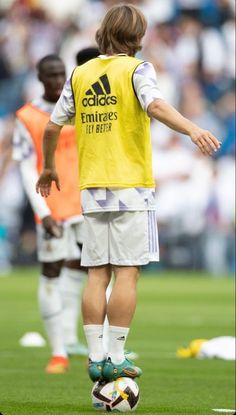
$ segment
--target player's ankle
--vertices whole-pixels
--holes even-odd
[[[90,353],[89,356],[90,360],[94,362],[100,362],[106,359],[106,358],[105,354],[99,353]]]
[[[112,362],[113,363],[117,365],[122,364],[124,362],[125,358],[124,352],[122,353],[108,353],[108,356]]]

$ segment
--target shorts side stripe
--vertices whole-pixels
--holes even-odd
[[[155,248],[154,252],[156,253],[157,252],[159,248],[158,243],[157,227],[157,222],[156,213],[157,212],[153,211],[153,218],[154,234],[155,244]]]
[[[148,234],[149,248],[149,252],[152,253],[156,253],[158,249],[157,236],[157,230],[156,215],[155,211],[148,211]]]

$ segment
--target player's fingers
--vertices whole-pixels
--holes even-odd
[[[50,194],[50,186],[46,185],[44,191],[45,197],[48,197]]]
[[[208,153],[206,152],[204,142],[203,144],[202,140],[198,140],[197,143],[197,145],[201,151],[204,155]]]
[[[211,146],[214,151],[216,151],[221,147],[221,143],[212,133],[208,132],[208,139]]]
[[[56,186],[58,191],[60,191],[60,182],[58,178],[55,180]]]
[[[202,143],[205,153],[205,154],[210,155],[212,155],[213,151],[212,147],[211,146],[208,141],[207,139],[206,141],[205,137],[203,140],[202,138]]]
[[[45,193],[43,188],[41,187],[40,186],[39,191],[40,195],[43,197],[45,197]]]
[[[42,197],[48,197],[50,193],[50,187],[49,189],[47,185],[39,185],[39,191]]]
[[[220,148],[221,144],[213,135],[211,138],[210,132],[209,134],[205,135],[204,138],[205,145],[205,149],[207,149],[208,154],[211,155],[215,152]],[[215,138],[216,142],[212,140],[214,139]],[[213,137],[213,139],[212,138]]]
[[[220,142],[209,132],[207,131],[199,137],[199,140],[204,147],[205,150],[208,155],[212,155],[212,153],[217,151],[220,147]]]
[[[206,132],[198,138],[198,141],[199,147],[204,154],[208,155],[212,155],[213,153],[213,151],[217,151],[215,144],[212,140],[210,136],[211,135],[207,133],[209,132]],[[218,140],[217,141],[218,143]]]
[[[44,196],[46,190],[45,185],[41,183],[40,178],[36,184],[36,192],[41,194],[41,196]]]

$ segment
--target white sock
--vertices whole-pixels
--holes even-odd
[[[38,299],[40,311],[45,327],[51,348],[52,348],[52,356],[61,356],[65,357],[67,356],[64,345],[61,312],[62,311],[61,296],[59,288],[59,278],[48,278],[43,275],[41,275],[39,280]]]
[[[89,352],[89,358],[93,361],[99,362],[105,359],[105,354],[103,346],[103,325],[84,325],[84,330],[88,346]]]
[[[86,273],[79,270],[71,269],[64,267],[62,270],[60,277],[60,289],[62,301],[62,321],[64,336],[64,341],[65,345],[73,345],[78,343],[78,321],[80,316],[81,310],[81,293]]]
[[[104,322],[103,329],[103,346],[106,356],[108,352],[108,345],[109,341],[108,337],[109,329],[109,323],[106,315]]]
[[[124,349],[126,340],[129,332],[129,328],[124,327],[112,326],[110,324],[108,332],[109,339],[108,348],[108,357],[110,357],[112,362],[116,364],[118,364],[122,363],[125,359]]]

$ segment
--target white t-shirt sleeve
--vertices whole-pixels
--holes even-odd
[[[13,150],[12,155],[13,159],[19,162],[19,166],[21,174],[23,186],[30,203],[33,210],[41,219],[49,215],[50,215],[50,210],[47,205],[45,199],[38,194],[36,192],[35,186],[38,179],[38,174],[36,166],[36,156],[32,139],[29,132],[23,123],[18,119],[16,119],[16,124],[13,137]]]
[[[74,98],[71,83],[71,78],[72,77],[68,78],[65,84],[59,99],[56,104],[50,118],[51,121],[56,124],[61,126],[66,125],[74,125],[75,121],[75,109]]]
[[[162,94],[158,87],[157,78],[155,70],[152,64],[148,62],[142,62],[136,69],[133,76],[133,83],[135,91],[141,106],[146,113],[149,104],[156,99],[164,99]]]
[[[23,123],[18,119],[16,119],[14,132],[13,135],[13,143],[12,141],[13,147],[12,156],[15,161],[21,161],[30,157],[34,152],[34,146],[29,132]]]
[[[36,183],[38,179],[38,173],[36,169],[36,162],[35,157],[31,157],[20,162],[20,169],[23,185],[26,193],[29,200],[34,213],[38,215],[42,219],[47,216],[51,214],[50,210],[45,200],[41,195],[36,192]]]

